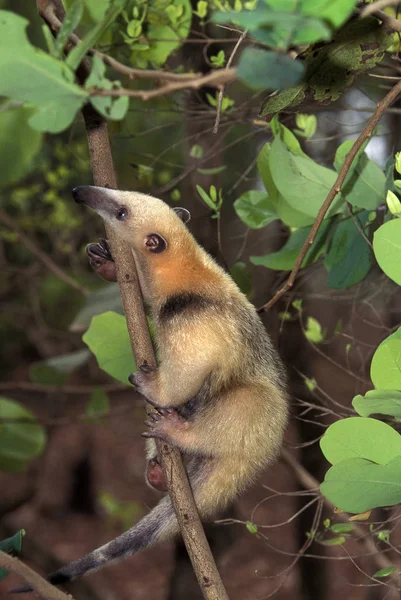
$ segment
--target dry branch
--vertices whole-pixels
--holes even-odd
[[[401,81],[390,90],[390,91],[377,105],[375,111],[347,154],[343,165],[339,172],[335,182],[330,190],[317,215],[310,232],[297,257],[296,262],[286,282],[261,309],[267,311],[293,286],[304,259],[308,251],[313,244],[318,231],[328,210],[338,194],[340,193],[346,177],[354,159],[366,140],[371,137],[375,127],[387,109],[397,98],[401,93]]]
[[[72,596],[68,595],[52,585],[41,576],[24,563],[17,558],[11,556],[0,550],[0,567],[5,569],[18,575],[43,598],[46,600],[73,600]]]
[[[357,539],[363,542],[369,554],[377,565],[378,569],[390,568],[394,564],[390,559],[377,548],[372,538],[371,533],[367,535],[364,529],[353,521],[353,534],[357,536]],[[301,465],[294,455],[284,448],[282,454],[283,459],[288,466],[292,469],[298,481],[304,489],[319,489],[319,481]],[[336,517],[340,520],[346,523],[350,523],[349,516],[345,513],[337,513]],[[323,503],[332,511],[335,507],[326,497],[322,496]]]
[[[26,235],[23,233],[9,215],[7,215],[4,211],[0,210],[0,222],[15,233],[20,241],[42,264],[60,280],[81,293],[85,296],[89,295],[89,291],[66,273],[45,253]]]
[[[158,442],[157,446],[162,465],[167,486],[184,541],[205,600],[228,600],[228,598],[209,547],[198,513],[179,450],[163,442]],[[106,226],[106,232],[110,242],[115,263],[132,349],[138,366],[146,362],[151,365],[157,365],[150,337],[134,259],[130,248],[116,237],[111,229]],[[95,185],[107,187],[117,188],[117,180],[111,153],[107,122],[88,104],[83,110],[83,114],[87,132],[91,166]],[[64,10],[61,0],[37,0],[38,11],[46,21],[46,14],[54,14],[61,22],[64,17]],[[85,61],[81,65],[77,74],[82,85],[89,74],[89,67]]]

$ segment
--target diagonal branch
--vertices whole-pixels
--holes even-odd
[[[200,521],[195,503],[179,450],[165,443],[158,442],[157,446],[162,465],[167,486],[185,544],[205,600],[229,600],[216,566]],[[149,332],[134,260],[131,250],[127,244],[121,242],[106,225],[106,232],[110,241],[117,272],[117,277],[123,302],[131,344],[137,364],[147,363],[151,365],[157,365]],[[88,104],[82,109],[87,133],[91,166],[95,185],[107,187],[117,188],[117,181],[111,152],[107,122]],[[38,12],[44,17],[50,6],[53,13],[62,21],[64,17],[64,9],[61,0],[37,0]],[[82,62],[77,74],[82,85],[89,74],[87,61]]]
[[[0,550],[0,567],[5,569],[18,575],[43,598],[46,600],[73,600],[72,596],[65,593],[51,584],[27,565],[18,559]]]
[[[286,282],[260,310],[267,311],[289,290],[293,287],[296,278],[300,270],[304,259],[308,251],[313,244],[316,236],[326,214],[336,197],[340,193],[346,177],[354,159],[366,140],[371,137],[374,129],[386,110],[398,97],[401,93],[401,82],[400,80],[381,101],[377,103],[375,111],[347,154],[343,165],[339,172],[336,180],[319,210],[310,232],[298,255],[296,262]]]

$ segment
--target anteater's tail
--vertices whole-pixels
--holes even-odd
[[[46,578],[49,582],[56,585],[66,583],[101,568],[105,565],[129,556],[156,543],[172,537],[178,530],[178,525],[169,497],[164,497],[157,506],[136,525],[113,540],[89,553],[80,559],[76,560],[52,573]],[[24,593],[33,591],[29,586],[25,586],[12,589],[11,593]]]

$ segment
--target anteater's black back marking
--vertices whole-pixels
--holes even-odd
[[[160,321],[166,321],[174,317],[187,310],[195,310],[195,311],[215,306],[216,302],[200,294],[188,292],[183,293],[174,295],[169,297],[160,308],[159,313],[159,317]]]

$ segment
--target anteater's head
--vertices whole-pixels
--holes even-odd
[[[188,238],[189,234],[184,224],[190,219],[190,212],[184,208],[171,208],[161,200],[141,193],[117,190],[93,186],[80,186],[73,189],[72,193],[75,201],[92,209],[99,214],[116,233],[119,238],[127,241],[135,252],[150,257],[179,252]]]

